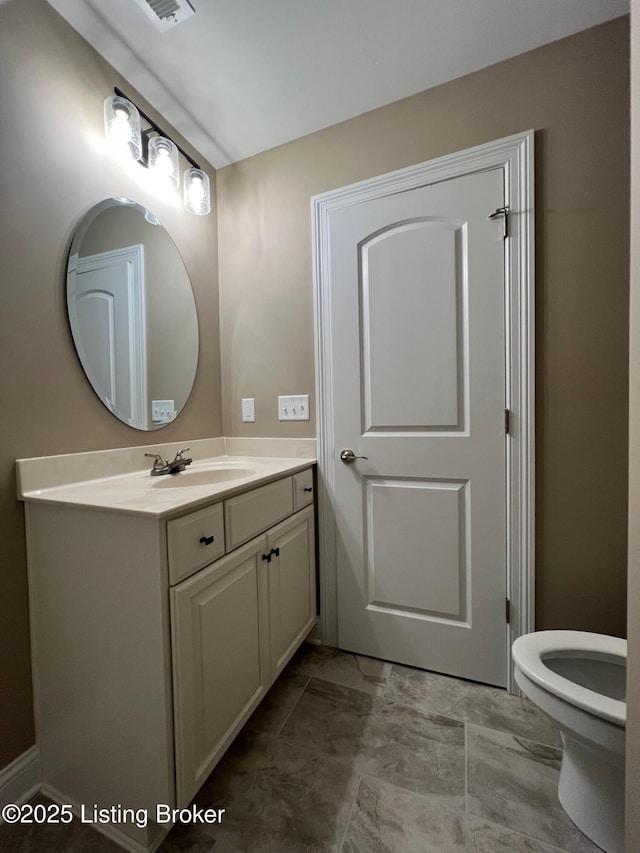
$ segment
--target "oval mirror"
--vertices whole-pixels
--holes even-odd
[[[89,382],[106,407],[121,420],[136,429],[149,430],[160,428],[173,420],[184,406],[192,389],[197,367],[199,344],[198,325],[195,301],[186,268],[172,239],[152,213],[133,201],[112,198],[100,202],[86,214],[73,237],[67,266],[67,309],[72,335],[79,358]]]

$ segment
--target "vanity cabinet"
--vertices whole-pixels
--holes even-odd
[[[178,805],[186,805],[197,791],[280,672],[311,629],[315,621],[315,559],[313,507],[299,512],[171,589],[171,596],[177,795]]]
[[[105,807],[145,808],[152,816],[158,804],[185,808],[316,621],[316,600],[313,471],[309,468],[259,486],[219,497],[192,510],[156,516],[33,501],[26,502],[36,719],[44,792],[58,802]],[[147,827],[125,824],[99,828],[130,849],[153,849],[169,828],[149,822]]]

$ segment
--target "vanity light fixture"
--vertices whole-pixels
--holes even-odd
[[[104,103],[105,136],[117,150],[124,152],[156,175],[161,183],[172,190],[177,190],[180,182],[179,169],[179,155],[183,156],[191,166],[184,172],[184,206],[188,212],[197,215],[207,215],[211,209],[209,177],[189,155],[179,146],[150,118],[141,110],[120,90],[116,87],[114,96],[108,97]],[[141,118],[150,126],[144,130],[139,129]]]

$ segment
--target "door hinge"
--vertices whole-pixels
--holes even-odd
[[[504,410],[504,428],[505,434],[510,434],[510,411],[508,408]]]
[[[509,598],[505,598],[505,615],[506,623],[510,625],[510,600]]]
[[[503,228],[503,238],[507,238],[509,236],[508,229],[508,218],[509,208],[505,206],[496,209],[488,218],[491,220],[499,218],[502,218]]]

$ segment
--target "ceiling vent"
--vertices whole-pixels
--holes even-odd
[[[180,23],[190,17],[195,13],[195,9],[188,0],[135,0],[136,4],[145,11],[148,16],[155,24],[157,29],[161,31],[165,31]]]

